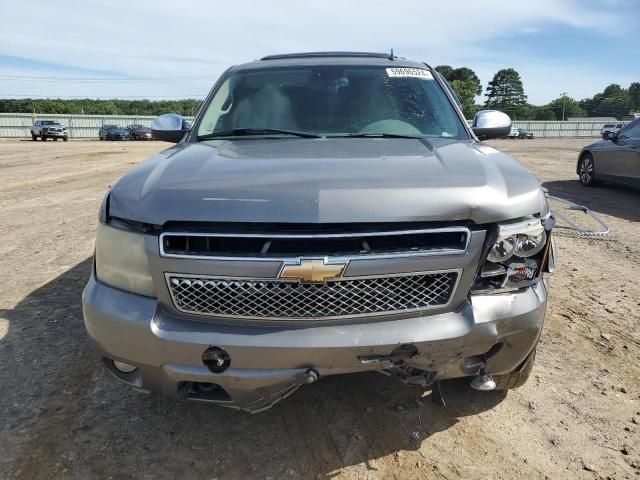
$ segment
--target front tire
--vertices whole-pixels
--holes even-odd
[[[32,133],[31,135],[32,137],[32,141],[36,141],[38,137]]]
[[[68,137],[66,136],[62,137],[62,138],[64,142],[68,141]]]
[[[41,141],[46,141],[46,136],[44,135],[41,136]]]
[[[496,384],[495,390],[508,390],[518,388],[524,385],[530,376],[534,365],[536,353],[536,349],[535,346],[533,350],[529,355],[522,365],[515,371],[504,375],[494,375],[493,378]]]
[[[589,187],[596,185],[595,174],[595,166],[594,162],[593,157],[590,153],[585,153],[582,157],[579,162],[578,171],[580,183],[584,186]]]

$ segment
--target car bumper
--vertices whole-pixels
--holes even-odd
[[[412,345],[419,354],[402,360],[409,366],[430,372],[439,380],[477,374],[480,360],[490,374],[503,374],[512,371],[520,365],[535,346],[542,328],[546,309],[547,288],[544,280],[518,292],[473,296],[455,311],[433,315],[418,315],[386,322],[300,327],[232,325],[190,320],[167,313],[157,300],[118,290],[98,281],[92,276],[83,294],[83,308],[85,325],[107,367],[118,379],[139,389],[165,394],[171,397],[207,401],[252,412],[264,410],[309,381],[307,374],[311,368],[321,376],[384,369],[385,363],[363,363],[361,357],[388,356],[400,345]],[[202,353],[211,346],[223,347],[231,358],[230,367],[222,373],[213,373],[203,364]],[[189,395],[184,387],[195,383],[215,384],[220,387],[213,395]],[[134,373],[123,374],[113,367],[113,359],[138,367]]]
[[[50,138],[57,137],[61,138],[69,136],[67,132],[43,132],[43,135]]]

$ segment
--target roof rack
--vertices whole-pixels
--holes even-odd
[[[342,52],[336,51],[330,52],[317,52],[295,53],[285,54],[269,55],[259,59],[263,61],[268,60],[274,60],[289,59],[306,58],[333,57],[353,57],[376,58],[383,58],[392,60],[397,57],[393,56],[393,51],[391,54],[387,53],[363,52]]]

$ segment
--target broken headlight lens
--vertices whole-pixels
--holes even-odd
[[[491,247],[487,256],[487,261],[483,266],[473,287],[474,291],[496,292],[521,288],[535,283],[541,267],[542,253],[547,241],[547,233],[544,226],[538,218],[531,218],[523,221],[502,224],[498,226],[498,238]]]

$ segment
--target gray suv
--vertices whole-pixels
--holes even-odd
[[[496,111],[478,112],[470,129],[466,123],[453,90],[431,66],[386,54],[329,52],[272,56],[228,69],[216,83],[191,124],[176,114],[163,115],[153,122],[154,138],[178,143],[128,171],[107,193],[99,211],[94,269],[83,295],[84,323],[107,369],[119,380],[141,390],[257,412],[325,376],[377,370],[437,392],[442,380],[469,376],[472,387],[482,390],[518,388],[531,372],[547,306],[548,273],[554,269],[555,253],[551,238],[553,219],[538,181],[517,162],[479,140],[506,136],[512,126],[508,116]]]
[[[55,142],[60,138],[64,141],[68,141],[68,131],[66,127],[58,121],[48,120],[36,120],[31,129],[32,140],[35,141],[40,137],[42,141],[46,141],[47,138],[52,138]]]

